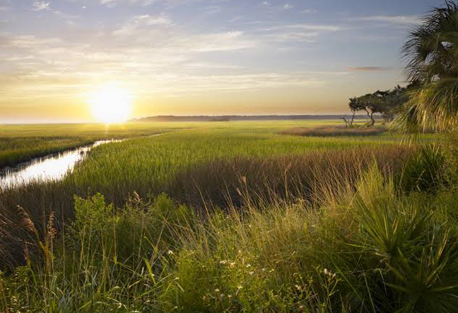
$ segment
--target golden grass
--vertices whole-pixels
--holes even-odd
[[[296,127],[282,132],[282,134],[300,136],[313,136],[324,137],[347,136],[374,136],[379,135],[385,132],[385,128],[380,126],[378,127],[363,127],[351,128],[335,126],[329,126],[327,127],[306,128],[300,127]]]

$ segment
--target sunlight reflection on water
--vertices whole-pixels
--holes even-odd
[[[26,185],[32,182],[38,182],[55,181],[63,179],[68,173],[72,171],[77,162],[83,160],[91,149],[100,145],[110,143],[120,142],[123,140],[101,140],[103,141],[98,141],[91,145],[60,153],[40,158],[35,159],[31,161],[12,168],[8,168],[0,172],[0,189],[6,189]]]

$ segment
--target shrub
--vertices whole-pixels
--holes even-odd
[[[419,151],[408,159],[405,165],[400,178],[400,185],[402,189],[408,192],[416,191],[425,192],[434,192],[446,182],[446,171],[445,169],[446,159],[442,151],[439,146],[427,145],[422,147]]]

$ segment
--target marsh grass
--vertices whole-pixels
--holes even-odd
[[[304,201],[293,204],[282,201],[261,204],[247,199],[242,211],[234,206],[224,211],[212,211],[203,219],[189,207],[180,205],[165,195],[144,202],[134,194],[122,210],[117,210],[100,195],[85,199],[75,198],[75,219],[58,234],[48,235],[53,228],[50,217],[44,234],[29,240],[45,247],[35,251],[41,258],[30,257],[25,267],[17,267],[13,275],[0,275],[0,285],[4,295],[0,300],[0,309],[14,311],[23,310],[98,312],[169,311],[197,312],[249,311],[280,312],[303,311],[342,312],[365,311],[383,312],[404,311],[429,312],[450,312],[456,304],[455,294],[458,290],[457,235],[455,227],[447,222],[457,200],[446,203],[440,208],[434,206],[434,201],[415,193],[405,196],[398,192],[394,181],[385,177],[374,165],[360,176],[355,188],[350,184],[337,195],[331,195],[318,211]],[[452,190],[442,192],[452,195]]]
[[[121,125],[82,124],[52,125],[0,125],[0,170],[6,167],[11,167],[23,162],[31,161],[31,159],[41,157],[79,147],[91,144],[98,140],[103,140],[116,138],[121,139],[147,136],[172,130],[178,128],[185,128],[187,125],[178,125],[174,123],[162,124],[143,124],[130,123]]]
[[[92,139],[78,138],[73,138],[51,137],[46,138],[40,137],[31,137],[29,138],[0,138],[0,169],[7,167],[11,167],[23,162],[29,161],[31,159],[41,157],[75,148],[93,143]]]
[[[201,213],[216,207],[225,208],[231,206],[243,207],[245,199],[268,204],[273,201],[305,201],[313,206],[319,206],[325,194],[337,194],[344,184],[357,182],[359,172],[376,160],[386,175],[400,169],[401,164],[409,155],[409,149],[382,142],[378,145],[391,148],[378,149],[360,148],[366,141],[320,140],[303,141],[299,138],[272,135],[220,133],[199,131],[192,134],[188,132],[164,135],[159,137],[138,139],[94,148],[88,160],[78,166],[73,174],[63,181],[31,184],[26,186],[0,191],[0,221],[5,225],[0,233],[0,245],[3,251],[0,257],[0,264],[25,264],[24,251],[21,246],[24,239],[16,222],[16,209],[18,205],[26,209],[41,235],[45,232],[47,217],[53,211],[58,229],[75,218],[74,211],[74,195],[86,198],[98,192],[102,193],[109,203],[121,208],[134,191],[144,200],[166,192],[175,200],[193,206]],[[247,155],[247,157],[232,157],[237,155]]]
[[[222,125],[218,130],[188,130],[153,138],[144,138],[97,148],[65,181],[43,184],[39,183],[0,193],[0,311],[91,312],[236,312],[240,311],[285,312],[450,312],[457,305],[455,296],[458,291],[458,254],[456,223],[457,190],[451,185],[439,185],[430,193],[417,188],[403,188],[399,178],[420,172],[439,162],[417,149],[394,145],[396,139],[381,136],[377,139],[347,138],[307,138],[279,135],[260,129],[245,132]],[[425,169],[412,172],[406,169],[409,164],[422,164]],[[429,172],[436,174],[442,165]]]
[[[381,126],[373,127],[354,127],[352,128],[340,126],[319,126],[321,127],[310,128],[306,128],[300,127],[292,128],[282,132],[282,134],[298,136],[304,136],[325,137],[348,136],[374,136],[383,134],[385,131],[385,127]]]
[[[400,173],[405,163],[416,149],[394,145],[388,148],[354,148],[349,150],[316,152],[302,155],[260,158],[250,157],[238,157],[230,159],[220,159],[202,164],[198,164],[177,174],[167,191],[171,196],[196,207],[208,207],[208,203],[224,208],[231,206],[243,206],[245,198],[268,203],[274,199],[293,202],[299,199],[306,201],[311,205],[319,206],[330,194],[336,196],[341,190],[349,185],[354,185],[359,178],[361,171],[367,170],[375,162],[386,177]]]

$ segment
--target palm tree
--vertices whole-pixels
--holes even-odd
[[[409,81],[416,86],[410,94],[410,99],[405,106],[404,110],[398,116],[395,122],[402,130],[424,130],[431,128],[438,130],[445,130],[456,125],[458,116],[458,5],[452,1],[446,1],[444,7],[436,8],[424,17],[421,25],[412,31],[404,47],[404,56],[407,60],[406,72]]]

